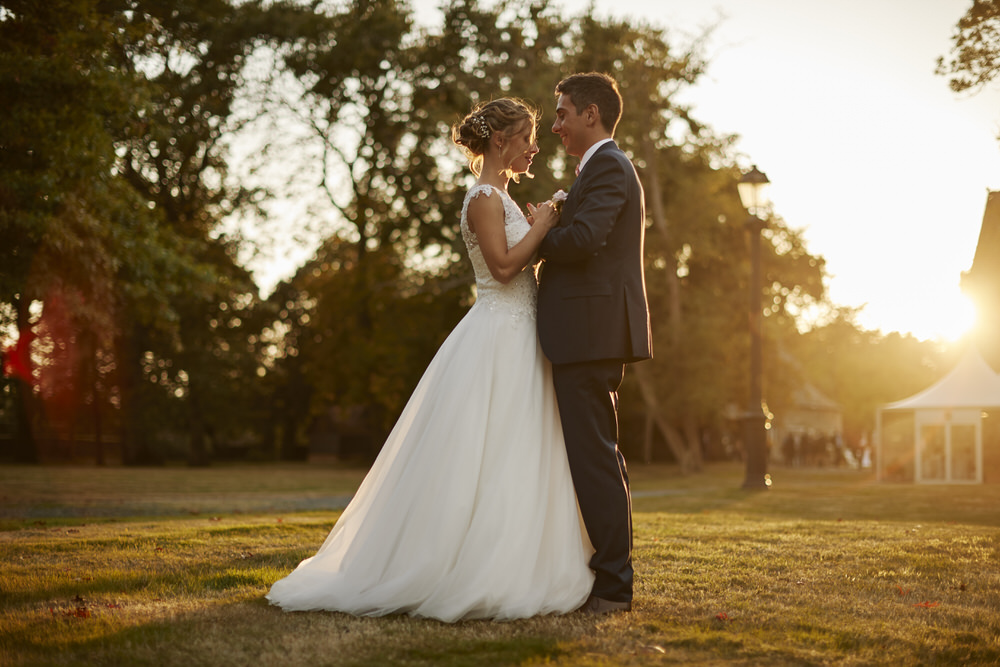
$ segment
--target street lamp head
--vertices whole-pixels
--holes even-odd
[[[768,202],[767,191],[770,182],[765,173],[758,170],[757,166],[753,165],[750,171],[744,174],[738,181],[738,192],[742,204],[752,215],[757,215],[759,210],[767,206]]]

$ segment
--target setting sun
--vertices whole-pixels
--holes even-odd
[[[971,332],[976,323],[976,309],[972,301],[959,291],[952,300],[940,300],[938,309],[928,309],[926,312],[922,311],[913,319],[915,332],[937,332],[940,337],[950,342],[955,342]]]

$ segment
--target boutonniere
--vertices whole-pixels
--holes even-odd
[[[561,189],[554,193],[547,203],[551,204],[557,213],[561,213],[561,208],[568,197],[568,193]]]

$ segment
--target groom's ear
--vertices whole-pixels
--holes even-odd
[[[590,127],[600,123],[600,111],[596,104],[590,104],[583,111],[583,116],[587,126]]]

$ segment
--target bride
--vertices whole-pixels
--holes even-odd
[[[316,554],[271,587],[266,599],[288,611],[328,610],[368,616],[402,613],[449,622],[474,618],[510,619],[577,610],[587,599],[595,577],[587,564],[593,551],[579,518],[548,361],[544,357],[535,334],[536,250],[559,217],[551,204],[530,207],[531,223],[507,193],[508,182],[528,174],[535,153],[538,112],[517,99],[500,99],[481,104],[452,128],[452,140],[465,151],[477,180],[465,196],[460,227],[476,275],[477,301],[434,356],[360,488]]]

